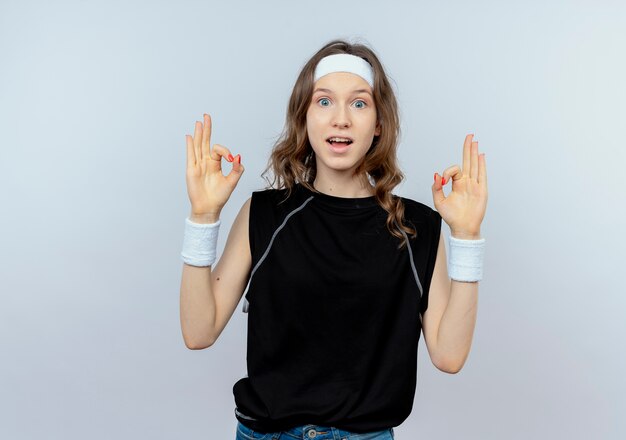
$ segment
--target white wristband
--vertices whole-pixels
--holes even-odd
[[[450,247],[449,270],[449,275],[451,279],[458,281],[470,282],[481,281],[483,276],[483,268],[485,244],[485,238],[474,240],[468,240],[455,238],[449,235]]]
[[[190,265],[202,267],[211,266],[215,262],[218,233],[221,220],[217,220],[217,222],[208,224],[202,224],[191,222],[189,218],[185,218],[185,229],[183,247],[181,254],[182,261]]]

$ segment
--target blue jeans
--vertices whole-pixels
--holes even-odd
[[[380,431],[365,433],[354,433],[336,428],[316,425],[302,425],[291,429],[287,431],[268,433],[260,433],[252,430],[238,421],[236,440],[394,440],[394,434],[393,427]]]

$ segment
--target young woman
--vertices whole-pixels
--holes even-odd
[[[469,353],[476,319],[478,283],[482,278],[485,239],[480,237],[480,228],[487,206],[486,162],[471,134],[464,139],[462,168],[454,164],[435,176],[432,191],[435,210],[422,203],[391,193],[404,177],[397,164],[397,142],[400,129],[397,102],[380,60],[368,46],[335,40],[322,47],[303,67],[289,101],[285,131],[273,149],[268,166],[275,174],[269,188],[251,193],[235,219],[219,262],[213,266],[221,211],[244,172],[240,154],[233,157],[230,149],[217,144],[210,148],[211,118],[204,114],[204,125],[197,121],[194,136],[187,136],[187,186],[192,208],[185,227],[180,307],[182,332],[187,348],[202,349],[211,346],[219,336],[245,293],[244,313],[249,311],[247,357],[248,375],[233,385],[238,439],[388,439],[411,412],[416,387],[417,347],[422,330],[432,363],[443,372],[456,373],[461,369]],[[441,220],[450,225],[450,261],[447,265]],[[234,165],[228,175],[221,174],[222,157]],[[452,191],[445,197],[442,186],[452,181]]]

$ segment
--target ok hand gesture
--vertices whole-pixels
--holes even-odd
[[[465,139],[463,150],[463,169],[455,165],[448,167],[441,177],[435,172],[432,188],[433,200],[436,209],[450,228],[452,237],[462,239],[480,239],[480,227],[486,211],[487,197],[487,180],[485,158],[485,153],[478,155],[478,142],[473,140],[473,134],[468,134]],[[446,198],[443,191],[443,185],[452,179],[452,190]]]
[[[229,149],[216,143],[210,150],[211,124],[211,119],[208,114],[204,114],[204,125],[196,120],[194,136],[186,135],[187,157],[186,180],[189,198],[192,206],[190,219],[213,219],[218,218],[221,211],[232,193],[244,171],[240,155],[233,157]],[[233,168],[228,175],[224,176],[221,169],[222,158],[233,164]]]

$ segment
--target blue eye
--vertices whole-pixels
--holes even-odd
[[[322,105],[322,106],[326,106],[330,105],[329,102],[329,99],[327,98],[321,98],[316,101]],[[361,109],[365,107],[367,105],[365,101],[361,100],[357,100],[355,104],[361,103],[361,105],[359,106],[356,107],[360,109]],[[328,104],[329,105],[324,104],[323,102],[329,103]]]

